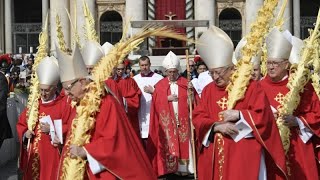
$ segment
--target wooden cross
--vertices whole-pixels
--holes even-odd
[[[169,14],[166,14],[165,17],[169,19],[167,20],[173,20],[173,17],[176,17],[176,14],[173,14],[170,10]]]
[[[227,98],[224,97],[222,98],[218,101],[217,102],[218,106],[223,110],[227,109]]]

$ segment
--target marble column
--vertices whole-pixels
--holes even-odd
[[[5,0],[5,53],[12,53],[13,46],[12,45],[12,14],[12,4],[11,0]]]
[[[216,13],[217,8],[216,4],[216,0],[196,0],[198,1],[194,1],[195,11],[195,20],[209,20],[209,24],[211,25],[215,25],[216,19]],[[195,38],[198,39],[198,36],[203,32],[207,30],[207,28],[205,27],[199,27],[195,28]]]
[[[245,7],[245,34],[249,33],[251,24],[255,21],[257,17],[258,11],[263,5],[263,0],[246,0]]]
[[[4,54],[4,1],[2,0],[0,2],[0,56],[3,52]]]
[[[125,17],[122,17],[125,24],[127,19],[132,21],[139,20],[144,20],[146,19],[145,15],[146,9],[145,7],[144,0],[126,0],[125,11]],[[128,35],[134,34],[140,30],[140,28],[136,28],[129,30]]]
[[[300,37],[300,0],[293,0],[293,28],[294,36],[301,38]]]
[[[55,44],[57,41],[56,22],[56,16],[57,14],[60,16],[63,34],[64,34],[64,39],[68,48],[72,48],[70,46],[70,23],[69,18],[67,14],[66,9],[69,10],[69,1],[63,0],[50,0],[50,30],[51,46],[50,50],[51,54],[55,54]]]
[[[42,22],[43,26],[46,20],[47,14],[49,17],[48,11],[49,7],[49,3],[48,0],[42,0]]]
[[[84,1],[86,2],[91,13],[93,17],[96,21],[95,23],[97,27],[97,21],[96,6],[96,2],[93,0],[72,0],[74,1],[70,1],[70,11],[72,22],[76,27],[76,30],[79,36],[79,40],[81,45],[83,46],[86,40],[85,33],[85,22],[84,13],[83,9]],[[71,43],[74,44],[74,36],[76,32],[75,31],[72,27],[70,30],[71,37]]]
[[[283,17],[284,22],[282,28],[282,30],[289,30],[292,34],[292,0],[288,0]],[[275,17],[275,19],[278,15],[282,5],[285,0],[279,0],[279,4],[277,8],[276,9],[275,14],[274,12]],[[298,0],[294,0],[296,1]]]

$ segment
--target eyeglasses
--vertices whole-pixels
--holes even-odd
[[[267,63],[267,66],[277,67],[281,64],[287,60],[282,60],[284,61],[267,61],[266,65]]]
[[[75,84],[80,80],[78,78],[77,80],[68,85],[66,88],[63,88],[67,91],[71,91],[71,90]]]
[[[122,70],[123,72],[124,68],[117,68],[117,72],[118,71]]]
[[[220,71],[221,72],[213,71],[209,71],[210,74],[213,78],[214,75],[221,76],[219,77],[223,76],[230,67],[226,67],[226,68]]]
[[[55,87],[51,87],[47,89],[40,89],[40,92],[42,92],[46,94],[49,94],[54,88]]]

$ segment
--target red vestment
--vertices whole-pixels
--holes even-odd
[[[156,177],[153,171],[150,163],[144,151],[139,139],[129,121],[123,107],[112,95],[108,93],[101,100],[100,110],[96,116],[95,128],[91,132],[91,138],[89,143],[83,146],[87,152],[96,160],[107,169],[94,175],[91,171],[87,163],[85,176],[88,175],[91,180],[97,179],[110,180],[122,179],[127,180],[154,180]],[[64,158],[69,150],[69,146],[67,144],[64,148],[62,157],[60,162],[63,163]],[[59,176],[63,175],[60,168],[59,172]],[[59,166],[62,167],[62,164]]]
[[[291,127],[290,148],[287,157],[289,164],[290,169],[288,171],[292,175],[288,177],[291,179],[308,180],[312,180],[318,177],[317,166],[315,159],[315,154],[313,144],[313,140],[319,138],[320,132],[320,109],[319,100],[310,83],[305,86],[304,91],[301,95],[300,103],[293,115],[301,119],[305,125],[307,127],[314,133],[314,137],[310,139],[307,143],[304,143],[299,136],[300,131],[299,127]],[[288,78],[282,81],[278,82],[273,82],[268,75],[267,77],[260,82],[262,87],[265,91],[270,103],[274,108],[278,109],[280,104],[279,102],[282,101],[284,96],[288,93],[289,89],[287,88]]]
[[[240,110],[244,118],[253,131],[253,137],[249,138],[244,138],[236,143],[229,135],[222,136],[223,141],[218,138],[219,134],[214,133],[211,141],[208,147],[203,146],[202,143],[206,134],[211,128],[214,123],[219,121],[218,113],[227,109],[228,92],[223,88],[219,88],[213,81],[204,88],[199,105],[195,109],[193,113],[193,123],[195,127],[199,153],[198,160],[198,172],[199,180],[217,180],[221,178],[228,180],[257,180],[259,175],[260,162],[261,158],[261,153],[264,152],[268,179],[285,179],[286,174],[286,170],[284,152],[281,142],[280,136],[272,113],[266,95],[256,82],[250,82],[247,88],[244,98],[238,102],[233,109]]]
[[[141,92],[136,82],[132,78],[128,77],[123,77],[125,78],[118,78],[116,81],[121,94],[125,99],[126,100],[127,108],[127,114],[130,121],[132,125],[138,136],[139,138],[140,136],[140,131],[138,115],[140,103]]]
[[[118,86],[114,79],[110,77],[110,79],[109,77],[106,81],[105,79],[105,83],[110,90],[111,90],[111,94],[113,94],[122,105],[124,103],[122,103],[123,101],[122,100],[123,98],[120,91]]]
[[[19,139],[21,145],[20,158],[20,167],[24,173],[23,178],[27,180],[31,179],[50,180],[56,180],[57,176],[58,166],[60,157],[58,148],[54,147],[51,143],[51,139],[50,135],[45,133],[41,133],[39,122],[36,125],[34,131],[35,135],[33,139],[31,139],[30,148],[29,146],[30,151],[28,153],[26,149],[27,139],[23,143],[23,137],[28,128],[27,129],[26,108],[20,116],[18,122],[16,126]],[[56,99],[49,103],[43,104],[41,100],[39,100],[39,119],[44,116],[50,115],[51,120],[62,119],[63,131],[64,138],[68,130],[69,117],[71,112],[71,107],[69,103],[67,103],[67,96],[60,95]]]
[[[158,176],[177,172],[179,163],[179,160],[189,160],[189,154],[190,128],[187,89],[187,81],[184,77],[179,77],[176,82],[178,86],[178,115],[179,127],[174,112],[172,102],[168,102],[167,98],[171,93],[170,86],[168,78],[164,78],[157,83],[153,94],[150,112],[150,120],[149,135],[146,148],[147,153],[152,163],[154,169]]]

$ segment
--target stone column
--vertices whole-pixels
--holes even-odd
[[[96,20],[95,24],[97,25],[97,24],[96,4],[94,0],[77,0],[75,1],[70,1],[70,11],[72,22],[76,27],[76,30],[79,36],[79,40],[82,47],[83,46],[86,40],[85,33],[85,22],[84,13],[83,9],[84,1],[86,2],[91,13],[94,19],[95,20]],[[70,29],[71,39],[71,43],[74,44],[74,34],[76,33],[73,28]]]
[[[294,0],[293,3],[293,28],[294,36],[301,38],[300,37],[300,0]]]
[[[10,53],[14,52],[12,50],[12,16],[11,12],[12,8],[11,0],[5,0],[5,53]]]
[[[64,38],[67,47],[70,47],[70,23],[69,18],[67,14],[66,9],[69,10],[69,1],[63,0],[50,0],[50,27],[51,43],[51,47],[50,52],[54,54],[55,54],[55,43],[57,42],[56,23],[56,16],[57,14],[60,16],[63,34],[64,34]]]
[[[5,16],[4,11],[4,1],[2,0],[0,2],[0,54],[4,53],[4,14]]]
[[[48,14],[48,18],[50,18],[48,12],[49,7],[49,3],[48,0],[42,0],[42,23],[44,26],[45,22],[47,16]]]
[[[198,1],[194,1],[195,5],[195,19],[198,20],[209,20],[209,24],[211,25],[215,25],[216,19],[216,11],[217,7],[216,4],[216,0],[196,0]],[[198,36],[203,32],[207,30],[207,28],[205,27],[199,27],[195,28],[196,35],[195,33],[196,40],[197,38],[198,40]]]
[[[146,12],[145,5],[143,0],[126,0],[125,9],[125,17],[121,17],[123,18],[123,22],[126,23],[126,21],[131,20],[133,21],[138,20],[144,20],[146,19],[144,11],[145,12]],[[128,34],[131,35],[131,33],[134,34],[140,30],[140,28],[136,28],[129,30]]]
[[[287,5],[285,9],[284,15],[283,18],[284,22],[282,28],[282,30],[289,30],[292,34],[292,0],[288,0]],[[278,16],[279,12],[284,1],[285,0],[279,0],[279,3],[278,8],[277,6],[274,16],[275,14],[275,19]],[[298,0],[294,0],[296,1]]]
[[[250,30],[250,27],[252,23],[256,20],[258,12],[258,11],[263,5],[263,0],[246,0],[245,7],[245,28],[244,30],[246,35]]]

